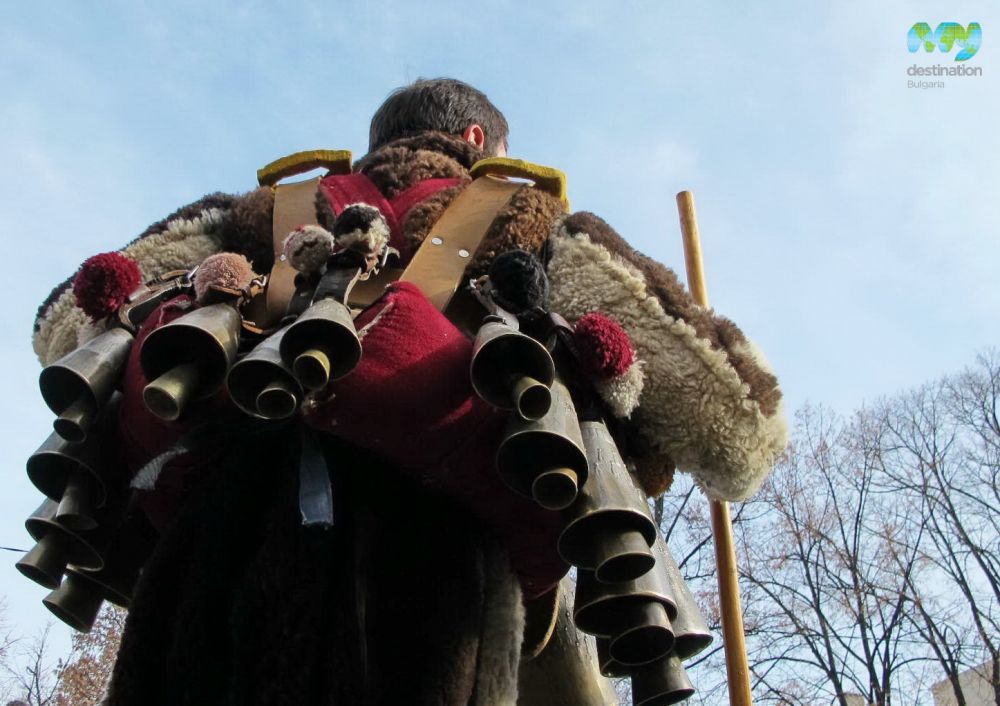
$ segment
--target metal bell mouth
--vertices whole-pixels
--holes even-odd
[[[73,531],[87,531],[95,529],[98,523],[93,515],[93,487],[94,481],[90,474],[81,469],[71,475],[68,480],[56,511],[55,519],[66,528]]]
[[[662,603],[652,600],[641,603],[633,603],[627,607],[623,622],[627,627],[611,637],[609,647],[611,657],[617,662],[626,666],[636,666],[646,664],[668,655],[674,646],[674,635],[667,612]]]
[[[257,413],[265,419],[274,420],[286,419],[294,415],[298,408],[299,402],[299,396],[293,386],[287,382],[279,379],[264,388],[255,399]]]
[[[147,385],[143,391],[143,400],[148,410],[158,417],[166,421],[176,421],[185,407],[191,400],[200,383],[200,371],[197,363],[185,363],[172,368]]]
[[[505,435],[497,451],[496,465],[501,478],[508,487],[519,494],[533,499],[543,507],[556,510],[568,507],[575,501],[580,486],[587,482],[588,466],[575,409],[570,393],[561,382],[555,381],[551,388],[553,404],[546,414],[539,420],[528,420],[512,417]]]
[[[96,415],[94,408],[87,400],[81,398],[65,409],[53,422],[53,429],[60,437],[71,443],[81,444],[87,439],[87,435]]]
[[[83,344],[57,361],[45,367],[39,377],[39,387],[44,401],[57,418],[53,423],[54,430],[69,443],[84,443],[89,431],[116,388],[133,342],[133,335],[122,328],[112,328]]]
[[[318,390],[350,373],[360,361],[362,350],[350,310],[343,304],[330,297],[315,302],[292,323],[281,337],[280,354],[284,362],[293,372],[299,383],[308,390]]]
[[[61,584],[63,574],[69,562],[69,557],[71,553],[70,541],[65,536],[53,533],[41,538],[32,549],[28,552],[15,564],[15,568],[30,580],[48,589],[55,589]]]
[[[167,421],[176,421],[191,401],[212,395],[223,385],[228,369],[235,359],[239,343],[242,319],[238,311],[228,304],[214,304],[196,309],[152,332],[143,342],[140,352],[140,365],[149,383],[143,391],[143,399],[151,413]]]
[[[321,390],[330,382],[332,366],[329,353],[324,347],[314,347],[298,355],[293,362],[293,370],[296,377],[304,388],[312,391]]]
[[[552,403],[550,388],[555,378],[555,366],[548,351],[541,343],[504,322],[489,317],[480,327],[475,339],[470,367],[470,379],[477,396],[498,409],[513,409],[525,421],[542,419],[548,411]]]
[[[65,581],[41,601],[60,620],[79,632],[89,632],[93,626],[104,600],[102,587],[71,569],[67,573]]]
[[[551,406],[552,400],[551,392],[548,386],[529,376],[516,376],[510,381],[509,386],[515,411],[523,420],[539,420],[547,413]]]
[[[633,706],[669,706],[685,700],[694,694],[695,690],[688,677],[679,658],[675,655],[671,655],[635,670],[632,675]]]
[[[574,621],[581,631],[598,636],[615,636],[622,633],[631,626],[627,621],[636,615],[636,607],[654,601],[662,604],[670,621],[677,616],[678,607],[661,572],[655,569],[637,579],[613,584],[602,583],[596,579],[593,572],[580,569],[577,575],[576,597],[574,609]]]
[[[64,526],[70,529],[80,531],[92,529],[96,524],[93,510],[104,506],[108,498],[105,484],[97,470],[100,462],[100,451],[93,439],[83,444],[71,444],[54,431],[29,458],[26,464],[27,475],[35,487],[50,499],[58,503],[59,510],[53,510],[53,517],[57,517]]]
[[[659,532],[649,513],[644,494],[628,470],[606,425],[599,421],[584,421],[579,424],[590,470],[589,479],[570,513],[571,517],[559,537],[557,547],[563,559],[579,568],[595,572],[598,581],[612,583],[636,579],[650,571],[656,563],[652,549]]]
[[[597,580],[605,583],[615,583],[635,579],[645,574],[655,566],[655,560],[643,535],[634,529],[617,534],[609,533],[596,539],[595,546],[596,565],[594,569]]]
[[[303,390],[292,371],[285,365],[280,353],[280,344],[288,326],[262,341],[230,369],[226,383],[231,399],[240,410],[255,418],[275,421],[289,418],[296,413],[303,397]]]
[[[576,498],[578,487],[578,477],[575,471],[569,468],[556,468],[539,474],[534,480],[531,487],[532,496],[539,505],[546,509],[555,511],[564,509],[572,505]]]

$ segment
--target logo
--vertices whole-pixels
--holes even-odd
[[[939,24],[936,30],[932,31],[930,25],[924,22],[920,22],[913,25],[908,33],[908,48],[911,53],[917,52],[922,45],[926,52],[933,52],[936,46],[942,53],[950,53],[956,45],[962,50],[955,55],[955,61],[966,61],[975,55],[981,46],[982,36],[982,31],[979,23],[970,23],[966,29],[956,22],[944,22]]]

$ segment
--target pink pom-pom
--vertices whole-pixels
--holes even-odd
[[[604,314],[593,312],[582,316],[575,326],[574,341],[577,347],[581,363],[586,372],[600,379],[616,378],[626,373],[635,361],[635,352],[628,334],[621,325]]]
[[[73,290],[77,304],[93,321],[99,321],[116,312],[126,301],[129,295],[137,288],[141,281],[141,272],[137,262],[118,252],[107,252],[90,257],[82,265],[73,282]]]
[[[256,275],[246,257],[237,253],[221,252],[210,256],[203,261],[196,272],[194,286],[196,296],[199,302],[203,301],[211,286],[239,290],[249,285]]]

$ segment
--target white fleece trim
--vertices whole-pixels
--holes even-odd
[[[666,314],[657,298],[647,292],[645,282],[635,268],[627,267],[604,247],[592,242],[585,232],[573,236],[560,235],[552,239],[552,257],[548,267],[551,307],[572,322],[591,311],[600,311],[619,321],[629,334],[640,358],[645,361],[645,382],[638,407],[631,415],[644,437],[657,450],[670,456],[680,468],[689,472],[711,497],[727,500],[742,500],[756,492],[786,444],[787,429],[781,412],[766,419],[722,351],[712,348],[708,340],[698,337],[693,327]]]
[[[221,243],[216,231],[229,214],[228,210],[213,208],[203,210],[200,215],[190,219],[175,219],[167,223],[162,231],[149,235],[126,247],[121,252],[135,260],[139,266],[144,280],[149,280],[171,270],[192,268],[210,255],[221,251]],[[96,324],[76,305],[72,288],[68,288],[49,307],[39,322],[39,328],[33,337],[33,348],[43,366],[57,360],[107,329],[103,321]]]

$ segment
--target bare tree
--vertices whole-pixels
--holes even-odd
[[[919,575],[911,576],[908,588],[913,607],[910,618],[936,659],[959,704],[966,704],[958,674],[983,663],[992,665],[990,679],[996,705],[1000,706],[1000,487],[1000,430],[997,409],[1000,398],[1000,359],[995,353],[981,356],[973,368],[889,400],[879,410],[885,430],[881,450],[882,482],[898,501],[921,511],[911,514],[908,529],[893,539],[894,546],[906,550],[915,549],[920,559]]]
[[[30,641],[14,640],[6,654],[2,667],[6,674],[3,687],[5,700],[21,700],[28,706],[55,706],[55,694],[58,687],[58,680],[55,667],[51,664],[48,652],[48,637],[51,626],[47,626],[39,635]]]
[[[912,693],[914,684],[923,682],[924,652],[908,648],[915,642],[913,626],[906,620],[908,579],[919,561],[915,547],[905,553],[888,540],[907,527],[912,509],[898,504],[877,485],[881,431],[878,421],[862,411],[845,423],[822,409],[807,407],[798,414],[795,439],[757,499],[746,504],[754,519],[742,524],[739,535],[743,551],[741,566],[747,594],[747,624],[752,627],[748,647],[757,701],[787,704],[811,704],[821,700],[848,706],[850,694],[860,694],[869,704],[889,705],[897,693]]]

